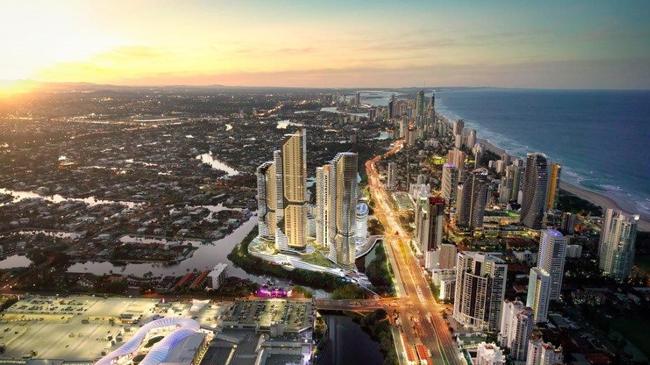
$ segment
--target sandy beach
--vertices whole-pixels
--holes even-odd
[[[613,209],[621,210],[624,214],[631,215],[640,214],[640,219],[638,225],[638,231],[650,231],[650,216],[639,213],[632,207],[625,206],[611,198],[600,193],[594,192],[578,186],[562,181],[560,183],[560,189],[568,192],[590,202],[595,205],[599,206],[604,209],[612,208]],[[488,150],[498,155],[501,155],[508,152],[485,139],[479,139],[477,140]],[[449,124],[449,119],[445,118]],[[511,156],[511,158],[516,158],[516,156]]]
[[[560,189],[568,192],[601,207],[605,209],[611,208],[620,210],[629,215],[639,214],[623,207],[613,199],[598,193],[590,191],[580,187],[561,181],[560,184]],[[650,218],[640,214],[640,219],[638,225],[638,231],[650,231]]]

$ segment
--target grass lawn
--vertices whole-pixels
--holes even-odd
[[[315,252],[307,255],[302,255],[301,258],[304,261],[313,264],[329,268],[335,268],[336,266],[328,259],[321,253],[318,251]]]

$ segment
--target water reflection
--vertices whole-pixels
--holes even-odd
[[[240,172],[233,168],[227,165],[221,161],[213,157],[211,150],[210,152],[206,153],[196,156],[196,159],[200,159],[202,163],[210,165],[213,168],[218,170],[223,171],[229,176],[237,176]]]
[[[12,255],[0,261],[0,270],[19,268],[25,268],[31,265],[32,261],[23,255]]]
[[[26,191],[19,191],[0,188],[0,194],[5,194],[10,195],[14,198],[9,203],[17,203],[23,200],[30,199],[40,199],[54,203],[73,202],[81,202],[90,206],[114,204],[122,205],[128,208],[134,208],[143,204],[143,203],[130,202],[126,201],[114,201],[98,199],[94,197],[80,198],[67,198],[59,194],[49,195],[42,195],[34,192]],[[1,206],[8,203],[2,203]]]
[[[124,265],[115,265],[109,262],[96,262],[92,261],[73,264],[67,271],[74,273],[90,273],[98,275],[104,275],[112,273],[139,277],[152,276],[156,277],[171,276],[179,276],[194,270],[210,270],[219,262],[228,264],[228,275],[243,278],[247,278],[259,282],[259,279],[234,266],[227,256],[237,244],[243,240],[257,224],[257,217],[253,216],[230,234],[222,239],[206,243],[201,243],[197,241],[189,241],[197,248],[191,256],[177,264],[167,265],[160,263],[136,263]]]

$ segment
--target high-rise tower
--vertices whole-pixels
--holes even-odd
[[[442,243],[444,222],[444,214],[445,200],[439,197],[423,197],[419,199],[416,214],[416,239],[420,247],[421,252],[425,253],[431,250],[437,250]]]
[[[499,332],[500,345],[505,348],[509,348],[512,359],[516,361],[524,361],[527,355],[528,341],[532,332],[534,321],[533,314],[531,308],[527,307],[520,301],[511,301],[507,300],[503,302]]]
[[[549,167],[548,183],[547,185],[545,210],[551,210],[556,208],[559,195],[560,176],[561,170],[561,165],[557,163],[551,163]]]
[[[418,118],[423,118],[425,113],[425,107],[426,109],[424,92],[425,91],[421,90],[417,92],[416,99],[416,111],[415,109],[416,114],[415,117]]]
[[[526,168],[523,187],[523,197],[521,207],[521,221],[525,226],[535,229],[540,229],[543,221],[546,201],[546,193],[548,178],[548,172],[546,156],[540,153],[530,153],[527,157]]]
[[[276,220],[277,200],[276,180],[277,180],[275,165],[273,161],[268,161],[259,166],[256,171],[257,183],[258,218],[258,231],[260,236],[269,239],[274,239],[275,237],[277,224]]]
[[[475,252],[460,252],[457,257],[456,276],[453,317],[457,321],[463,325],[473,329],[493,331],[498,330],[505,290],[507,271],[507,264],[501,259],[490,254]]]
[[[487,170],[483,168],[472,171],[458,188],[456,206],[456,224],[459,226],[471,229],[483,227],[483,218],[485,209],[487,202],[488,187],[487,178]]]
[[[306,247],[306,229],[307,225],[306,210],[306,133],[305,129],[302,129],[295,133],[287,135],[282,145],[281,151],[282,155],[282,167],[284,202],[284,233],[287,238],[287,244],[289,248],[301,250]]]
[[[456,200],[456,195],[458,183],[458,170],[456,166],[452,163],[444,163],[442,170],[441,194],[445,201],[448,205],[454,203]]]
[[[542,231],[540,240],[537,266],[550,274],[551,281],[550,284],[550,300],[558,300],[560,296],[563,278],[566,254],[567,240],[559,231],[552,229],[547,229]]]
[[[613,277],[617,280],[622,281],[628,278],[634,263],[635,245],[638,221],[640,219],[638,215],[630,216],[626,216],[620,211],[615,211],[612,209],[607,209],[602,228],[599,249],[599,266],[605,275]]]
[[[334,176],[336,215],[336,261],[339,265],[351,267],[354,263],[355,259],[356,208],[357,204],[357,192],[358,156],[356,153],[346,152],[337,154],[332,161],[334,168]]]
[[[332,182],[332,165],[328,164],[318,167],[316,170],[316,243],[328,247],[333,243],[333,237],[330,237],[329,231],[330,221],[334,219],[330,214],[329,206],[333,192],[331,188]]]
[[[533,310],[534,319],[536,323],[547,321],[547,316],[550,299],[550,294],[551,278],[548,272],[538,267],[534,267],[530,270],[526,305]]]

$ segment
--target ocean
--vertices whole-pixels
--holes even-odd
[[[529,152],[543,152],[553,161],[559,162],[562,166],[561,180],[594,192],[601,193],[615,200],[625,209],[650,215],[650,91],[596,90],[548,90],[468,88],[447,88],[436,91],[436,110],[450,119],[464,119],[466,127],[477,129],[478,136],[506,150],[512,155],[523,157]]]

